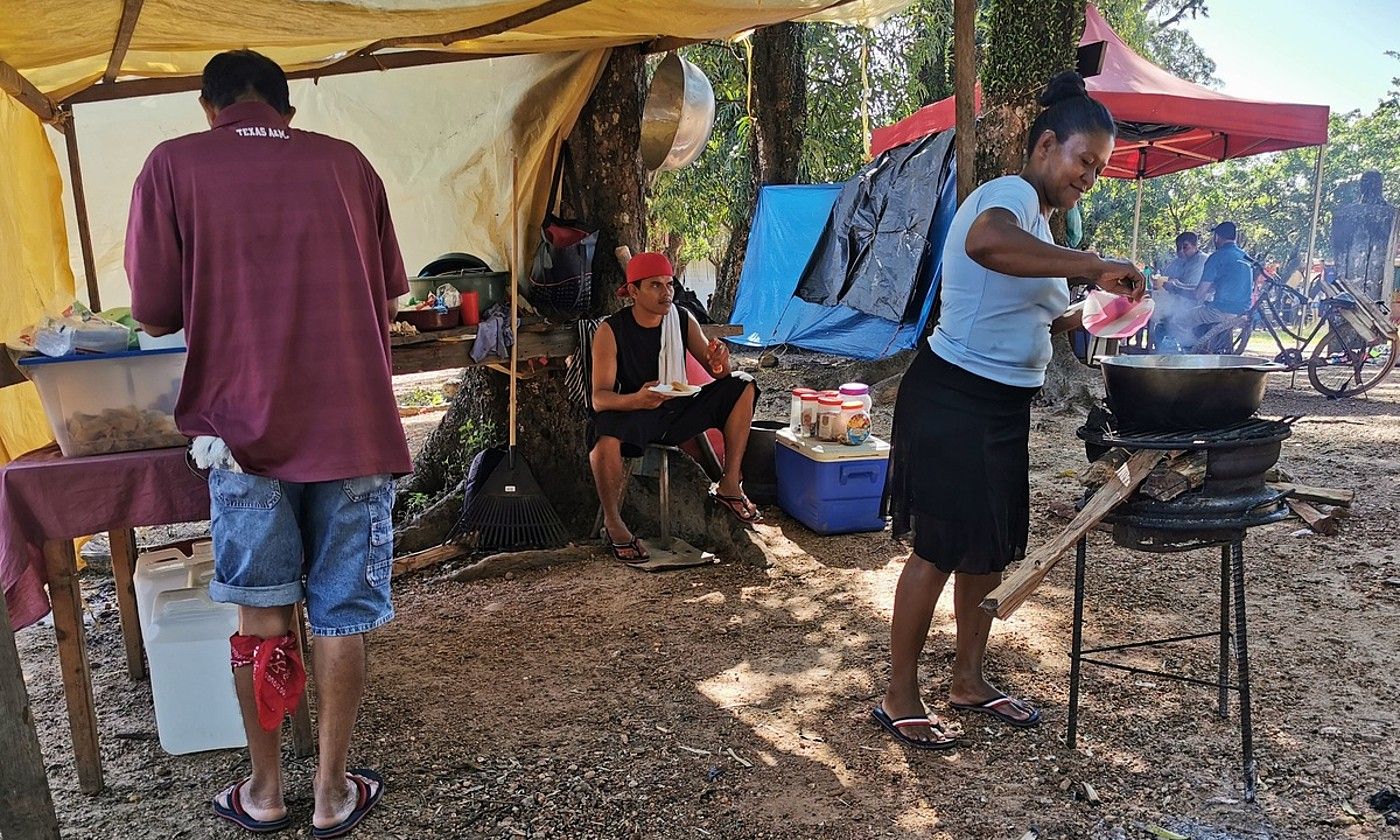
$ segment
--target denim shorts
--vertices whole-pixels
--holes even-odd
[[[393,619],[390,591],[393,545],[392,512],[395,490],[391,477],[382,475],[313,483],[294,483],[213,468],[209,474],[215,571],[209,594],[214,601],[253,607],[287,606],[305,600],[311,632],[319,636],[346,636],[367,632]]]

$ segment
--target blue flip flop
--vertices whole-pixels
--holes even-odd
[[[211,802],[214,813],[219,817],[232,823],[246,831],[258,834],[273,833],[288,828],[291,823],[289,814],[275,820],[264,821],[253,818],[242,806],[240,791],[251,780],[245,779],[235,783],[215,797]],[[227,793],[228,805],[222,805],[217,799]]]
[[[356,768],[349,770],[346,776],[356,783],[358,799],[355,807],[345,820],[334,826],[323,828],[312,827],[311,836],[317,840],[327,840],[347,835],[361,822],[378,803],[385,789],[385,784],[381,776],[373,770]],[[369,781],[375,783],[374,789],[371,793]]]
[[[907,717],[895,720],[880,706],[876,706],[871,713],[872,718],[901,744],[917,749],[928,750],[941,750],[955,748],[960,742],[956,736],[951,735],[939,724],[932,721],[927,715]],[[941,733],[943,737],[930,740],[921,740],[905,734],[902,729],[917,726],[929,727],[936,733]]]

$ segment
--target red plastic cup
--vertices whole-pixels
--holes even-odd
[[[461,293],[461,314],[463,323],[468,326],[475,326],[479,324],[480,317],[479,310],[479,293],[475,291],[466,291]]]

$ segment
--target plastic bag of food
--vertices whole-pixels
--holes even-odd
[[[1093,336],[1109,339],[1121,339],[1130,337],[1146,326],[1154,309],[1152,298],[1144,298],[1136,302],[1126,297],[1099,290],[1088,292],[1083,305],[1083,326]]]

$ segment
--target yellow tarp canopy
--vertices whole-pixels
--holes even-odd
[[[700,40],[731,38],[753,28],[793,19],[871,24],[909,4],[907,0],[360,0],[10,0],[0,23],[0,86],[15,96],[13,70],[56,104],[100,83],[115,50],[123,54],[115,78],[197,77],[212,54],[245,46],[266,54],[290,71],[326,68],[361,51],[427,50],[484,56],[482,60],[293,82],[294,126],[339,136],[359,145],[383,176],[410,274],[439,253],[465,249],[504,269],[513,251],[528,261],[531,243],[511,248],[510,160],[520,159],[520,226],[529,235],[543,216],[555,154],[600,75],[609,47],[667,39]],[[59,175],[63,139],[15,99],[0,95],[0,339],[11,337],[45,308],[73,299],[77,240],[66,166]],[[102,302],[105,308],[127,302],[121,245],[132,181],[149,150],[162,140],[205,128],[193,94],[184,93],[73,106]],[[0,463],[51,439],[30,385],[0,388]]]
[[[7,3],[6,19],[0,22],[0,57],[43,90],[60,98],[98,80],[107,68],[126,5],[139,5],[139,13],[118,76],[197,75],[213,53],[244,46],[263,52],[290,70],[312,68],[387,40],[395,46],[453,50],[488,55],[581,51],[649,41],[661,37],[720,40],[749,29],[797,18],[866,24],[907,5],[909,0],[538,0],[239,0],[230,3],[192,0],[21,0]],[[446,45],[441,36],[457,32],[457,39]]]

